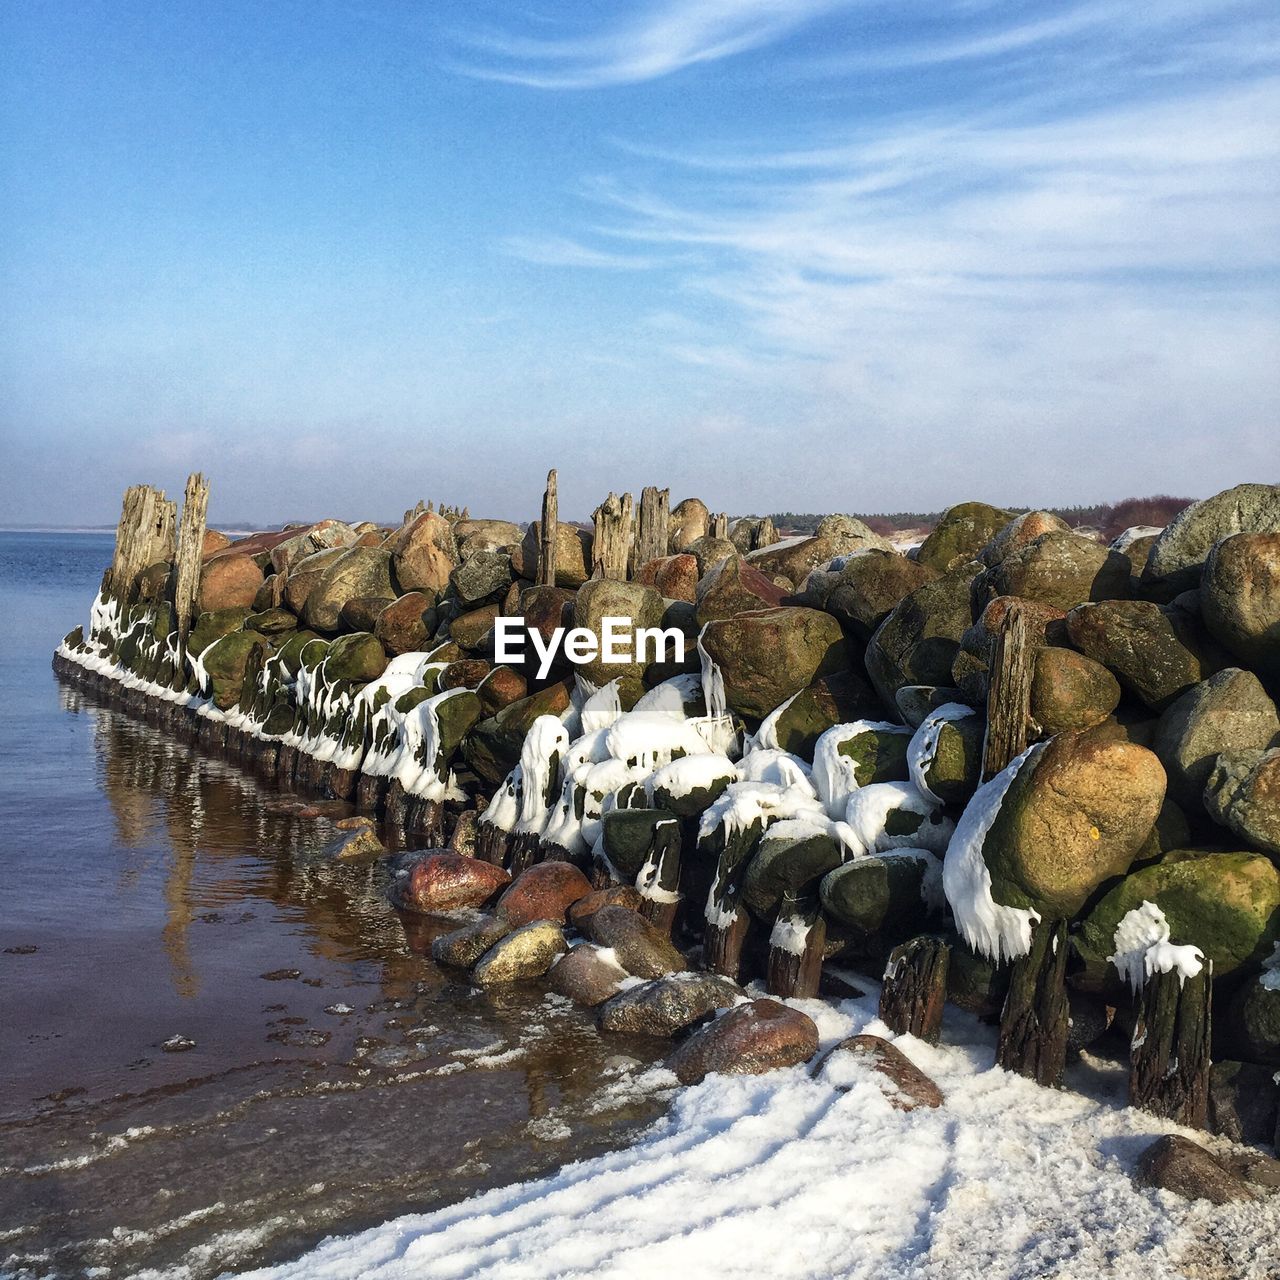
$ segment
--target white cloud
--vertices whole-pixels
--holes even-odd
[[[511,256],[533,264],[560,267],[618,270],[647,270],[661,263],[657,258],[596,249],[569,238],[561,236],[521,236],[509,236],[502,241],[502,249]]]

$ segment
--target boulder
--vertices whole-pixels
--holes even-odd
[[[549,643],[555,630],[560,627],[570,628],[573,624],[574,592],[564,588],[547,586],[535,586],[527,589],[520,595],[520,612],[528,629],[539,631],[544,641]]]
[[[683,553],[652,560],[638,569],[635,575],[636,582],[656,588],[664,598],[692,603],[696,603],[698,582],[702,572],[697,558],[694,554]]]
[[[429,612],[432,606],[432,598],[422,592],[410,591],[389,604],[379,613],[373,631],[389,653],[395,655],[423,650],[427,647],[434,629],[434,614]]]
[[[1270,679],[1280,679],[1280,532],[1235,534],[1216,544],[1207,556],[1199,589],[1202,613],[1207,629],[1238,661]]]
[[[977,552],[975,558],[983,565],[989,567],[999,564],[1010,555],[1028,546],[1044,534],[1052,532],[1069,532],[1069,526],[1058,516],[1046,511],[1029,511],[1017,516],[1001,528],[981,550]]]
[[[366,683],[379,678],[387,666],[387,656],[380,642],[370,633],[355,633],[339,637],[330,645],[325,663],[325,674],[329,679]]]
[[[1067,618],[1067,631],[1074,646],[1115,674],[1124,688],[1154,710],[1163,710],[1183,692],[1209,675],[1217,666],[1213,653],[1205,648],[1202,634],[1193,616],[1174,606],[1160,606],[1148,601],[1116,600],[1073,608]]]
[[[475,658],[467,658],[448,663],[438,676],[438,688],[442,691],[457,688],[477,689],[492,669],[489,663],[483,659]]]
[[[936,1108],[944,1103],[943,1094],[934,1081],[908,1058],[897,1045],[879,1036],[860,1034],[840,1042],[816,1063],[813,1074],[822,1076],[843,1092],[866,1076],[858,1068],[869,1069],[892,1109],[909,1112],[919,1107]]]
[[[500,867],[446,850],[430,851],[414,863],[403,891],[401,905],[410,910],[430,914],[482,906],[511,883],[511,876]]]
[[[523,537],[519,526],[512,522],[495,519],[474,519],[468,518],[455,521],[452,526],[452,532],[463,560],[482,550],[498,550],[518,545]]]
[[[874,941],[881,953],[928,930],[931,916],[940,915],[940,861],[925,850],[902,849],[851,860],[830,870],[821,881],[820,898],[824,911],[832,919],[854,931],[855,937],[862,942]]]
[[[618,962],[633,976],[654,979],[686,968],[684,959],[668,937],[635,912],[620,906],[605,906],[594,912],[586,921],[588,935],[592,941],[613,951]]]
[[[987,697],[989,672],[1010,609],[1016,605],[1023,615],[1029,647],[1035,652],[1049,645],[1060,646],[1067,644],[1065,613],[1051,604],[1009,596],[999,596],[986,603],[978,617],[961,635],[959,649],[952,662],[951,678],[971,702],[984,703]]]
[[[841,864],[846,853],[834,837],[823,830],[805,823],[784,821],[773,824],[764,834],[751,857],[742,880],[741,895],[743,903],[759,917],[768,917],[776,910],[785,892],[802,890],[818,881]]]
[[[385,545],[390,554],[396,580],[403,591],[418,591],[434,600],[447,586],[457,558],[453,532],[447,520],[435,512],[423,512],[389,537]]]
[[[1115,710],[1121,698],[1121,688],[1115,676],[1099,662],[1072,650],[1055,647],[1043,647],[1035,656],[1031,685],[1030,714],[1043,733],[1050,736],[1066,731],[1091,728],[1104,722]]]
[[[607,1031],[670,1037],[681,1030],[704,1020],[721,1008],[730,1008],[746,998],[742,988],[730,979],[714,973],[696,972],[676,972],[627,989],[613,996],[601,1009],[599,1020],[602,1029]]]
[[[616,996],[629,976],[608,951],[588,942],[575,946],[557,960],[548,973],[548,984],[552,991],[584,1007],[596,1007]]]
[[[1266,751],[1228,752],[1218,756],[1207,781],[1204,794],[1205,806],[1211,817],[1253,846],[1273,854],[1280,854],[1280,747]]]
[[[298,620],[291,612],[283,608],[273,608],[247,616],[244,622],[245,629],[255,631],[267,636],[279,636],[298,629]]]
[[[205,670],[209,677],[212,700],[218,709],[227,710],[239,702],[246,669],[251,654],[256,650],[267,646],[266,638],[257,632],[240,630],[232,632],[213,642],[201,656]]]
[[[866,641],[894,608],[909,594],[938,575],[932,568],[892,551],[874,548],[851,557],[836,574],[835,582],[825,596],[824,607],[844,626]]]
[[[1005,594],[1035,600],[1068,611],[1083,602],[1126,599],[1130,590],[1130,563],[1123,555],[1071,531],[1054,531],[1042,535],[981,572],[973,580],[972,603],[974,616],[992,599]]]
[[[285,581],[283,593],[283,603],[297,615],[302,616],[308,599],[323,577],[324,571],[345,554],[345,548],[340,547],[316,552],[296,562]]]
[[[1168,1134],[1157,1139],[1139,1157],[1134,1173],[1134,1181],[1140,1186],[1169,1191],[1185,1199],[1203,1199],[1218,1205],[1254,1199],[1254,1194],[1242,1178],[1225,1168],[1203,1147],[1180,1135]]]
[[[463,753],[470,766],[483,779],[493,785],[499,785],[518,761],[525,737],[533,722],[542,715],[562,716],[570,708],[570,685],[562,680],[512,703],[476,725],[463,741]]]
[[[202,559],[207,559],[231,545],[231,539],[224,533],[218,530],[206,528],[202,540],[201,555]]]
[[[476,964],[471,975],[474,982],[482,988],[536,979],[544,975],[567,949],[563,928],[553,920],[537,920],[515,929],[493,945]]]
[[[631,638],[625,638],[621,647],[632,655],[632,661],[625,663],[610,663],[603,660],[603,649],[595,661],[577,664],[583,678],[601,686],[616,678],[632,676],[639,678],[655,655],[652,646],[643,661],[639,661],[631,642],[636,627],[655,628],[661,626],[665,610],[662,598],[656,589],[637,582],[627,582],[610,579],[594,579],[579,588],[574,602],[573,623],[601,637],[603,618],[629,619],[631,624]]]
[[[505,595],[513,580],[510,556],[496,551],[481,550],[471,555],[452,571],[449,579],[457,598],[465,608],[499,600]]]
[[[450,639],[462,649],[473,652],[480,651],[486,647],[486,642],[501,611],[501,605],[494,603],[490,603],[455,616],[449,624],[448,632]]]
[[[558,521],[556,545],[556,587],[576,588],[590,579],[593,565],[592,548],[594,539],[592,534],[573,525]],[[519,576],[530,581],[536,580],[538,573],[538,550],[540,535],[540,521],[533,521],[528,526],[518,549],[512,553],[512,567]]]
[[[1141,577],[1145,589],[1161,589],[1170,594],[1199,587],[1204,564],[1216,543],[1239,533],[1280,533],[1280,486],[1253,483],[1239,485],[1186,507],[1162,531],[1152,547]]]
[[[826,731],[836,725],[877,717],[881,711],[879,699],[868,683],[856,671],[842,671],[821,676],[794,696],[774,721],[774,735],[779,748],[811,762],[817,740]]]
[[[204,563],[201,570],[197,601],[197,607],[200,612],[212,612],[236,608],[252,609],[258,590],[263,586],[264,574],[253,559],[245,555],[224,553]]]
[[[591,916],[606,906],[617,906],[638,913],[644,901],[639,892],[631,885],[612,885],[592,892],[579,899],[568,910],[568,921],[570,926],[585,934],[589,933]]]
[[[691,544],[708,533],[711,526],[710,512],[705,503],[696,498],[685,498],[670,511],[668,521],[668,541],[671,552],[677,554],[687,551]]]
[[[391,556],[380,547],[354,546],[346,550],[323,571],[319,580],[307,597],[302,616],[308,627],[323,632],[332,632],[338,629],[343,605],[349,600],[358,597],[381,597],[390,600],[396,596],[391,580]]]
[[[528,683],[524,675],[505,665],[492,668],[477,689],[486,714],[492,715],[528,696]]]
[[[1274,1139],[1280,1114],[1280,1088],[1276,1084],[1274,1066],[1269,1067],[1253,1062],[1220,1059],[1213,1062],[1210,1073],[1208,1113],[1210,1131],[1238,1144],[1270,1144]]]
[[[708,623],[702,633],[702,646],[721,671],[727,707],[740,714],[760,718],[819,677],[849,669],[851,654],[839,624],[831,616],[812,609],[782,607],[747,613]]]
[[[785,579],[794,589],[799,590],[812,571],[845,553],[845,544],[840,538],[816,535],[811,537],[788,539],[749,554],[747,560],[749,566],[771,579]],[[883,544],[883,539],[870,535],[878,546]]]
[[[973,713],[961,704],[952,704],[927,717],[913,737],[909,754],[911,761],[911,779],[923,794],[933,796],[943,804],[963,805],[976,790],[981,776],[986,732],[985,716]]]
[[[331,855],[337,861],[367,863],[383,857],[388,853],[387,847],[383,845],[374,827],[370,825],[356,829],[343,839]]]
[[[1248,979],[1236,990],[1223,1014],[1215,1018],[1217,1037],[1232,1056],[1273,1069],[1280,1068],[1280,966],[1274,954],[1265,960],[1263,972]]]
[[[916,552],[915,560],[942,575],[975,559],[978,553],[1008,524],[1015,513],[980,502],[966,502],[947,509]]]
[[[298,530],[278,541],[270,550],[270,565],[275,573],[288,577],[299,562],[318,551],[344,548],[353,544],[358,536],[354,529],[342,521],[327,519]]]
[[[501,939],[513,931],[513,925],[502,917],[486,913],[456,931],[436,937],[431,944],[432,957],[437,963],[451,967],[469,969]]]
[[[496,904],[495,913],[514,927],[538,920],[552,920],[563,923],[570,905],[591,891],[590,883],[579,869],[566,862],[553,861],[536,864],[524,871],[503,893]]]
[[[699,629],[709,622],[728,618],[741,613],[778,607],[787,593],[740,557],[732,557],[722,562],[698,581],[696,592],[696,624]]]
[[[373,632],[378,618],[383,610],[393,601],[389,597],[356,597],[346,601],[342,607],[340,615],[340,626],[343,630]]]
[[[709,1073],[740,1074],[758,1074],[804,1062],[817,1052],[819,1039],[817,1027],[808,1015],[772,999],[759,999],[735,1006],[682,1043],[665,1063],[683,1085],[699,1084]]]
[[[738,555],[737,547],[728,539],[716,538],[710,535],[705,535],[692,542],[685,553],[694,557],[699,578],[727,559]]]
[[[1154,749],[1168,772],[1170,792],[1183,807],[1194,809],[1202,806],[1205,787],[1219,754],[1268,749],[1273,743],[1280,744],[1280,714],[1255,675],[1239,668],[1228,668],[1189,688],[1163,712],[1156,731]]]

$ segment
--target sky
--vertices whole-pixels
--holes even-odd
[[[1010,505],[1062,505],[1157,493],[1202,496],[1244,480],[1280,482],[1280,11],[1272,0],[1062,0],[1054,5],[983,0],[465,0],[155,0],[30,0],[0,7],[0,524],[114,522],[125,485],[147,481],[176,494],[193,468],[210,476],[212,520],[391,519],[421,498],[469,506],[473,515],[534,518],[548,467],[558,468],[562,514],[584,518],[608,492],[658,484],[727,512],[932,510],[973,497]]]

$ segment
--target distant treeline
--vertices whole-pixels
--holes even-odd
[[[1131,526],[1142,525],[1162,527],[1196,499],[1166,495],[1156,495],[1142,498],[1130,497],[1115,503],[1043,508],[1062,518],[1070,527],[1097,529],[1107,538],[1112,538]],[[860,519],[879,535],[888,536],[904,530],[929,529],[941,518],[942,512],[903,511],[886,513],[848,513]],[[823,518],[823,513],[778,512],[770,515],[777,529],[798,533],[812,533]]]

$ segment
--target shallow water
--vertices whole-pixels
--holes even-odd
[[[664,1047],[650,1041],[596,1036],[590,1017],[533,988],[487,995],[429,960],[430,937],[454,924],[404,918],[387,906],[377,869],[333,866],[322,853],[340,834],[326,818],[302,818],[247,774],[56,682],[49,663],[58,638],[86,616],[112,544],[104,535],[0,534],[0,872],[0,1273],[25,1275],[132,1274],[151,1268],[199,1277],[294,1255],[322,1237],[463,1197],[624,1141],[662,1109],[648,1066]],[[163,1047],[176,1036],[195,1045],[175,1052]]]

